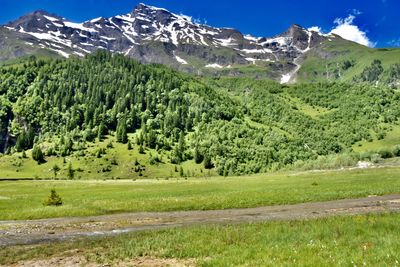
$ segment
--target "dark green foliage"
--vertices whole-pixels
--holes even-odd
[[[106,128],[103,122],[100,122],[99,126],[98,127],[98,132],[97,137],[100,142],[103,139],[104,135],[106,132]]]
[[[28,132],[23,130],[18,136],[15,147],[18,152],[22,152],[20,151],[25,150],[32,148],[34,141],[35,134],[32,128],[29,128]]]
[[[50,195],[47,200],[45,200],[43,204],[46,206],[60,206],[64,203],[63,202],[61,198],[54,189],[52,189]]]
[[[180,177],[184,177],[184,171],[182,166],[181,165],[179,171]]]
[[[157,157],[151,157],[152,163],[157,164],[158,155],[167,155],[171,164],[178,164],[191,159],[208,169],[215,168],[220,175],[246,174],[270,171],[289,165],[316,159],[320,156],[346,152],[357,142],[363,140],[373,140],[375,136],[383,138],[388,131],[382,124],[396,124],[400,115],[400,93],[394,89],[378,86],[343,84],[301,84],[289,87],[272,82],[239,78],[201,79],[182,74],[158,65],[144,65],[122,56],[100,51],[83,59],[73,58],[62,61],[30,61],[25,64],[0,69],[0,137],[5,135],[10,127],[17,138],[17,150],[29,149],[35,138],[40,142],[49,141],[54,137],[53,143],[46,147],[46,155],[63,157],[84,152],[88,142],[94,141],[96,135],[100,141],[106,134],[114,133],[118,142],[127,143],[128,149],[133,149],[127,134],[133,134],[140,153],[157,150]],[[363,76],[371,80],[379,79],[382,65],[375,61]],[[100,158],[107,152],[103,147],[91,154]],[[344,62],[342,68],[351,68],[355,62]],[[314,115],[303,111],[303,106],[314,111]],[[393,78],[397,77],[396,67],[393,67]]]
[[[118,121],[117,130],[117,141],[124,144],[128,142],[127,130],[126,121],[125,119],[122,119]]]
[[[214,166],[211,160],[211,157],[208,155],[207,154],[204,158],[204,162],[203,162],[205,170],[206,169],[212,169]]]
[[[129,140],[127,144],[127,149],[130,150],[132,150],[133,149],[132,144]]]
[[[343,70],[347,70],[351,68],[355,65],[355,62],[352,60],[345,60],[342,64],[342,68]]]
[[[40,147],[41,146],[35,145],[33,148],[32,152],[32,156],[33,160],[34,160],[39,164],[43,163],[45,162],[44,155]]]
[[[379,152],[379,156],[380,154],[381,158],[385,159],[392,158],[393,156],[392,151],[389,149],[382,149]]]
[[[379,81],[380,77],[384,70],[382,66],[382,62],[379,60],[374,60],[370,66],[366,67],[360,75],[360,76],[355,79],[358,81],[365,82],[369,82],[371,83]]]
[[[194,159],[196,164],[198,164],[202,163],[204,158],[202,154],[200,152],[197,146],[195,148],[194,155]]]
[[[59,166],[56,164],[55,164],[52,169],[52,170],[54,174],[54,178],[57,178],[57,175],[60,170],[61,170]]]
[[[394,157],[400,157],[400,145],[396,145],[398,146],[395,146],[392,152],[392,153]]]
[[[142,144],[141,146],[140,144],[139,149],[139,153],[141,154],[145,154],[145,152]]]
[[[67,178],[71,180],[74,179],[75,173],[75,171],[72,166],[72,164],[71,162],[68,166],[67,173]]]
[[[388,75],[387,82],[388,85],[394,88],[396,88],[400,87],[400,63],[398,64],[391,65],[388,71]]]
[[[108,143],[106,147],[109,148],[109,149],[114,147],[112,141],[108,142]]]

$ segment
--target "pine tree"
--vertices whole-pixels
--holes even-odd
[[[44,157],[44,155],[41,149],[38,145],[36,145],[33,147],[32,154],[32,158],[39,164],[43,163],[45,162]]]
[[[55,164],[52,169],[54,174],[54,177],[56,180],[58,172],[60,171],[60,167],[56,164]]]
[[[144,150],[143,145],[140,145],[139,148],[139,153],[141,154],[145,154]]]
[[[103,138],[105,133],[106,128],[103,122],[101,122],[98,128],[98,132],[97,137],[99,141],[102,141]]]
[[[122,119],[118,121],[117,130],[117,142],[123,143],[127,143],[128,141],[127,128],[126,124],[126,120],[124,119]]]
[[[184,133],[182,132],[180,132],[179,140],[178,142],[178,146],[176,148],[175,152],[178,159],[179,163],[184,161],[185,159],[184,152],[185,154],[185,140]]]
[[[72,180],[73,178],[74,180],[75,172],[75,171],[72,166],[72,164],[71,162],[68,166],[67,173],[68,179]]]
[[[184,171],[182,166],[180,166],[179,172],[181,177],[185,176],[184,175]]]
[[[63,203],[61,198],[54,189],[52,189],[49,197],[43,204],[46,206],[61,206]]]

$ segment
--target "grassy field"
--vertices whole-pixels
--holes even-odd
[[[378,140],[375,136],[372,142],[364,141],[366,140],[356,143],[353,147],[354,151],[358,152],[369,151],[378,151],[381,149],[393,149],[395,146],[400,144],[400,126],[393,126],[393,129],[387,133],[387,134],[382,140]]]
[[[398,230],[399,214],[372,215],[328,218],[315,220],[261,223],[226,226],[201,226],[149,232],[133,233],[117,237],[47,245],[7,248],[0,250],[0,264],[10,264],[21,260],[36,259],[43,259],[59,255],[63,257],[75,257],[82,255],[91,262],[105,264],[127,262],[135,258],[172,259],[179,261],[189,260],[199,266],[399,266],[400,256],[400,234]]]
[[[50,218],[48,217],[82,216],[141,211],[203,210],[253,207],[267,205],[287,204],[338,199],[364,197],[371,195],[380,195],[400,192],[400,167],[356,170],[280,173],[245,177],[188,179],[121,181],[0,181],[0,220]],[[64,202],[63,207],[46,207],[41,205],[53,187],[61,196]]]
[[[133,149],[128,151],[126,144],[117,143],[114,136],[110,136],[102,141],[88,144],[84,150],[76,151],[70,156],[64,158],[53,156],[45,158],[46,162],[39,165],[31,158],[31,150],[26,152],[26,158],[22,158],[22,153],[17,153],[10,155],[0,156],[0,168],[2,171],[0,175],[0,179],[11,179],[15,178],[22,179],[42,178],[49,179],[55,178],[53,170],[54,165],[60,166],[60,170],[57,175],[57,178],[67,178],[67,170],[70,163],[75,171],[75,178],[87,180],[90,179],[132,179],[155,178],[165,178],[180,177],[180,166],[184,171],[184,176],[195,177],[202,177],[215,175],[215,171],[211,170],[206,170],[202,164],[196,164],[193,160],[184,162],[181,166],[171,164],[169,158],[169,152],[165,151],[159,154],[156,150],[146,149],[143,154],[139,153],[139,147],[134,142],[134,134],[130,134],[129,137],[132,143]],[[100,157],[95,156],[99,148],[105,149],[106,153]],[[151,164],[151,158],[157,156],[161,162]],[[137,166],[141,166],[142,172],[135,171]],[[43,148],[48,145],[44,143]]]

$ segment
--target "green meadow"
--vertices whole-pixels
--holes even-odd
[[[269,205],[289,204],[350,198],[366,197],[370,195],[381,195],[400,192],[400,167],[384,168],[302,172],[287,172],[249,176],[234,177],[192,178],[187,179],[183,178],[166,179],[128,180],[87,181],[83,180],[43,181],[6,181],[0,182],[0,220],[37,219],[41,218],[96,215],[126,212],[155,211],[204,210],[253,207]],[[51,189],[55,189],[63,199],[64,205],[60,207],[45,207],[42,203],[48,196]]]
[[[315,220],[276,222],[222,226],[218,225],[189,227],[127,234],[116,237],[46,245],[13,247],[0,250],[0,264],[8,265],[22,260],[37,259],[44,259],[55,256],[65,257],[82,255],[87,261],[100,265],[118,265],[136,258],[165,259],[176,259],[178,262],[188,260],[194,265],[201,266],[398,266],[400,259],[400,233],[398,223],[400,219],[400,214],[382,214],[380,215],[370,215],[326,218]]]

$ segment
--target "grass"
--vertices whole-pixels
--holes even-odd
[[[400,145],[400,126],[396,125],[397,126],[393,126],[393,130],[388,132],[386,136],[381,140],[379,140],[375,137],[373,141],[369,142],[364,140],[355,144],[353,147],[354,151],[358,152],[369,151],[378,151],[382,149],[393,149],[396,145]]]
[[[126,212],[154,211],[195,210],[205,210],[254,207],[268,205],[288,204],[339,199],[365,197],[369,195],[380,195],[400,192],[400,167],[361,170],[291,173],[281,173],[243,177],[178,180],[104,181],[8,181],[0,182],[0,220],[37,219],[41,218],[96,215]],[[46,207],[41,204],[48,196],[53,187],[60,195],[64,203],[62,207]]]
[[[48,179],[55,178],[53,170],[54,165],[58,165],[61,169],[57,176],[59,178],[67,178],[67,170],[70,163],[76,171],[75,178],[80,179],[124,179],[165,178],[180,177],[179,168],[181,167],[170,163],[169,156],[169,152],[157,152],[156,150],[146,149],[145,154],[139,153],[139,147],[134,142],[134,134],[129,134],[133,147],[132,151],[127,149],[127,144],[116,143],[115,137],[110,136],[102,141],[97,141],[93,143],[88,143],[84,150],[80,151],[76,151],[70,156],[64,157],[46,157],[46,163],[39,165],[31,158],[31,150],[26,152],[27,158],[23,158],[21,153],[16,153],[12,155],[0,156],[0,169],[2,170],[0,179],[11,179],[16,178],[21,179],[44,178]],[[195,177],[202,177],[215,175],[215,171],[205,170],[202,164],[196,164],[193,160],[182,163],[182,167],[186,176]],[[151,157],[158,155],[162,162],[152,165],[150,162]],[[96,152],[100,148],[106,148],[106,154],[97,159]],[[139,172],[135,171],[135,165],[136,159],[143,168],[143,171]],[[46,146],[50,146],[50,144],[45,144],[41,147],[46,151]],[[112,148],[107,148],[108,143],[112,143]]]
[[[285,94],[284,97],[292,106],[297,108],[300,112],[313,118],[314,119],[318,119],[320,116],[331,113],[334,110],[330,110],[326,108],[320,107],[314,107],[305,103],[305,102],[298,98],[293,97],[288,94]]]
[[[363,46],[356,43],[350,42],[340,38],[329,38],[332,40],[323,42],[318,50],[310,52],[305,59],[298,74],[297,81],[300,82],[315,82],[326,81],[326,68],[328,64],[328,69],[331,74],[346,60],[354,60],[355,64],[354,66],[347,70],[341,70],[341,81],[352,81],[353,77],[357,76],[363,71],[365,67],[371,65],[372,61],[376,59],[381,60],[383,68],[386,70],[393,64],[399,63],[400,49],[396,48],[382,49],[374,49]],[[330,76],[329,80],[334,80],[334,78]]]
[[[315,220],[276,222],[221,226],[211,225],[127,234],[116,237],[57,244],[6,248],[0,250],[0,264],[11,264],[21,260],[36,259],[44,259],[56,255],[71,256],[82,254],[91,262],[107,264],[118,263],[145,256],[157,259],[195,259],[198,266],[398,266],[400,259],[400,233],[398,229],[399,214],[382,214],[344,217],[334,217]]]

